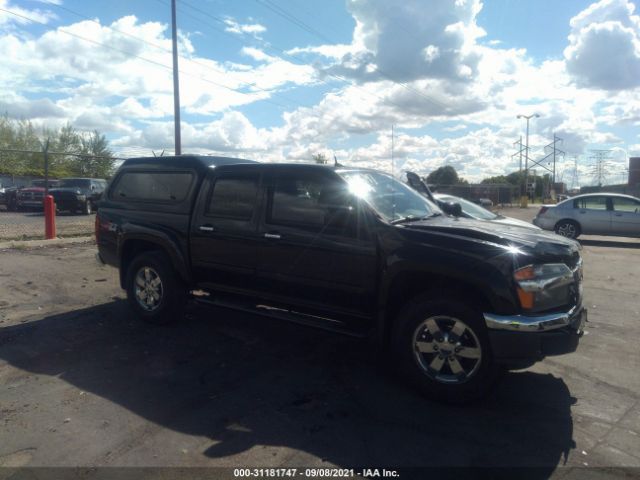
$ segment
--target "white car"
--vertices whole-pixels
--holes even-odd
[[[461,216],[474,219],[487,221],[504,225],[515,226],[536,230],[540,230],[540,228],[530,223],[524,221],[494,213],[474,203],[463,198],[451,195],[434,193],[433,195],[438,203],[443,202],[457,203],[461,206],[462,212]]]
[[[546,230],[552,230],[561,235],[576,239],[580,234],[640,237],[640,199],[627,195],[611,193],[595,193],[575,196],[555,205],[543,205],[532,223]]]

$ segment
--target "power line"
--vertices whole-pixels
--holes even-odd
[[[172,54],[172,50],[145,39],[121,30],[109,25],[105,25],[96,20],[76,11],[58,4],[51,3],[52,6],[65,11],[85,20],[106,28],[125,36],[129,37],[147,45],[151,46],[161,51]],[[305,106],[304,104],[273,91],[262,88],[255,83],[238,81],[240,84],[251,87],[269,94],[273,95],[300,106]],[[177,55],[181,59],[206,69],[224,75],[228,73],[224,71],[213,67],[183,55]],[[241,94],[247,94],[237,90],[232,87],[224,86],[227,88]],[[170,5],[160,2],[166,6]],[[278,104],[280,106],[284,107],[284,105]]]
[[[254,0],[259,4],[263,5],[278,15],[311,34],[328,43],[337,43],[307,24],[284,9],[276,5],[269,0]],[[376,71],[383,77],[395,84],[399,85],[418,95],[429,102],[447,111],[448,106],[424,94],[407,83],[394,80],[391,75],[382,70],[378,67]]]
[[[389,99],[385,98],[378,94],[365,89],[353,83],[348,79],[335,73],[322,72],[327,76],[349,84],[350,86],[367,94],[378,98],[383,102],[395,105],[397,107],[402,109],[404,107]],[[307,62],[295,55],[288,52],[284,49],[270,43],[269,43],[264,47],[276,51],[290,59],[294,59],[298,62],[293,61],[291,62],[301,66],[310,66]],[[224,20],[209,13],[199,8],[194,6],[185,0],[181,0],[180,4],[184,5],[205,16],[225,25],[227,25]],[[220,32],[220,30],[212,26],[211,24],[196,16],[187,14],[190,17]],[[239,41],[235,36],[225,31],[221,32],[230,36]],[[324,79],[320,78],[318,80],[322,83],[329,85]],[[155,0],[162,4],[166,4],[161,0]]]
[[[65,34],[101,47],[122,53],[131,58],[135,58],[165,69],[168,70],[173,71],[172,67],[148,58],[102,43],[63,29],[59,26],[58,31]],[[247,93],[238,91],[228,86],[221,84],[200,76],[187,72],[182,72],[182,74],[231,91],[243,95],[250,95]],[[6,9],[0,8],[0,11],[13,15],[31,22],[46,26],[46,23],[14,12]],[[286,106],[265,98],[259,98],[258,100],[262,101],[286,108]]]

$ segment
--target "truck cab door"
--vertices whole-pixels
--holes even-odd
[[[236,166],[231,172],[222,167],[215,168],[205,179],[198,196],[191,224],[190,249],[194,277],[197,283],[205,288],[236,293],[254,293],[256,285],[255,279],[258,246],[262,239],[258,239],[257,224],[260,208],[260,194],[261,174],[257,168],[240,168]]]
[[[259,228],[261,245],[258,263],[258,273],[263,291],[285,303],[305,311],[322,312],[330,316],[342,313],[346,316],[369,317],[375,305],[377,254],[376,244],[366,225],[366,213],[353,203],[346,201],[348,195],[347,186],[333,171],[290,169],[284,166],[274,166],[265,178],[266,203],[265,214]]]

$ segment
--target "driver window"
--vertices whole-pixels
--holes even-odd
[[[305,174],[288,175],[279,175],[274,186],[269,189],[269,209],[267,217],[267,223],[277,225],[290,225],[318,231],[333,227],[344,226],[345,220],[349,218],[350,207],[349,202],[350,196],[345,185],[331,181],[325,177],[312,174]]]

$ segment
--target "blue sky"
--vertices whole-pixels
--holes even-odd
[[[540,118],[531,120],[531,158],[540,158],[555,133],[563,138],[567,162],[559,167],[561,180],[578,156],[581,184],[591,184],[589,149],[611,149],[610,170],[612,179],[620,180],[629,155],[640,155],[640,21],[637,2],[627,0],[578,1],[524,0],[430,0],[391,2],[384,0],[327,0],[319,3],[301,0],[178,0],[183,151],[241,156],[266,161],[308,161],[315,152],[337,157],[344,163],[390,170],[392,124],[396,174],[409,168],[422,174],[449,163],[471,181],[517,169],[516,142],[526,126],[516,115],[538,113]],[[0,109],[10,116],[53,127],[69,122],[81,130],[97,129],[107,135],[119,156],[140,155],[173,150],[173,108],[171,74],[169,0],[101,1],[57,0],[0,0],[0,51],[4,66],[0,75]]]

